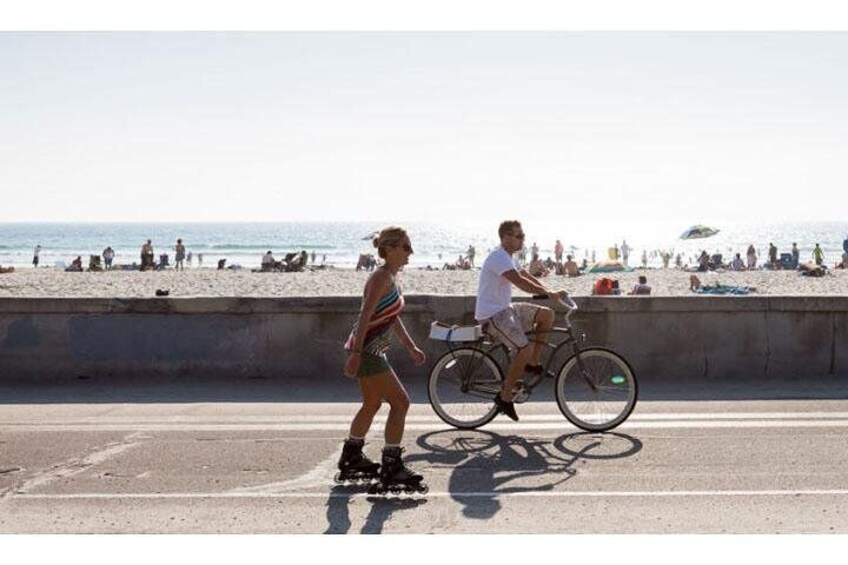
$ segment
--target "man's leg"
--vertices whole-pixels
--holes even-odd
[[[555,319],[555,313],[551,308],[545,307],[540,307],[535,316],[534,331],[534,341],[531,356],[528,365],[536,366],[540,365],[540,359],[542,350],[548,338],[548,332],[553,326]]]
[[[512,402],[515,392],[516,385],[525,372],[525,367],[530,360],[534,349],[533,344],[529,344],[516,351],[510,364],[507,375],[500,393],[501,399],[507,402]]]

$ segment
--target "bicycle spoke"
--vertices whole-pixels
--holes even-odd
[[[483,352],[473,348],[467,347],[454,350],[446,354],[435,363],[428,382],[428,392],[431,404],[439,417],[447,423],[458,428],[474,428],[489,422],[495,415],[493,401],[494,395],[501,389],[502,377],[500,368],[492,358]]]
[[[586,430],[605,430],[617,426],[628,416],[636,402],[636,382],[632,372],[624,361],[615,353],[599,348],[590,348],[579,353],[579,356],[571,358],[562,369],[557,382],[557,400],[561,410],[572,423]]]

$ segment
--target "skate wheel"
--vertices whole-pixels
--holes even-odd
[[[420,484],[418,488],[418,493],[424,495],[428,493],[429,489],[428,485],[424,484]]]
[[[345,481],[342,479],[341,474],[342,473],[336,473],[334,477],[334,482],[337,484],[344,484]]]

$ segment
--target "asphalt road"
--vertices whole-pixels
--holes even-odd
[[[71,381],[38,385],[3,383],[0,391],[0,533],[768,533],[848,533],[848,386],[840,379],[800,379],[782,383],[690,383],[686,386],[643,386],[642,399],[628,422],[611,434],[585,434],[569,425],[542,389],[539,400],[518,407],[523,421],[514,423],[502,416],[481,430],[469,432],[449,429],[435,417],[419,387],[411,387],[414,403],[409,416],[405,444],[408,465],[424,474],[431,491],[421,498],[371,498],[363,487],[334,485],[335,466],[357,396],[347,384],[318,385],[239,381],[220,383],[139,383]],[[375,458],[379,456],[384,410],[365,450]]]

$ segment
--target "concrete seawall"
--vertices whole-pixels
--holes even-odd
[[[0,299],[0,379],[44,379],[84,376],[214,376],[339,378],[345,358],[341,347],[360,308],[359,297],[274,298],[60,299]],[[641,379],[783,378],[821,376],[848,376],[848,297],[747,297],[578,297],[581,309],[573,320],[588,337],[587,343],[609,346],[626,356]],[[474,296],[407,296],[404,322],[429,359],[425,367],[415,367],[399,347],[389,354],[395,368],[406,377],[424,377],[432,361],[445,350],[444,344],[427,339],[430,323],[435,319],[450,323],[473,323]]]

